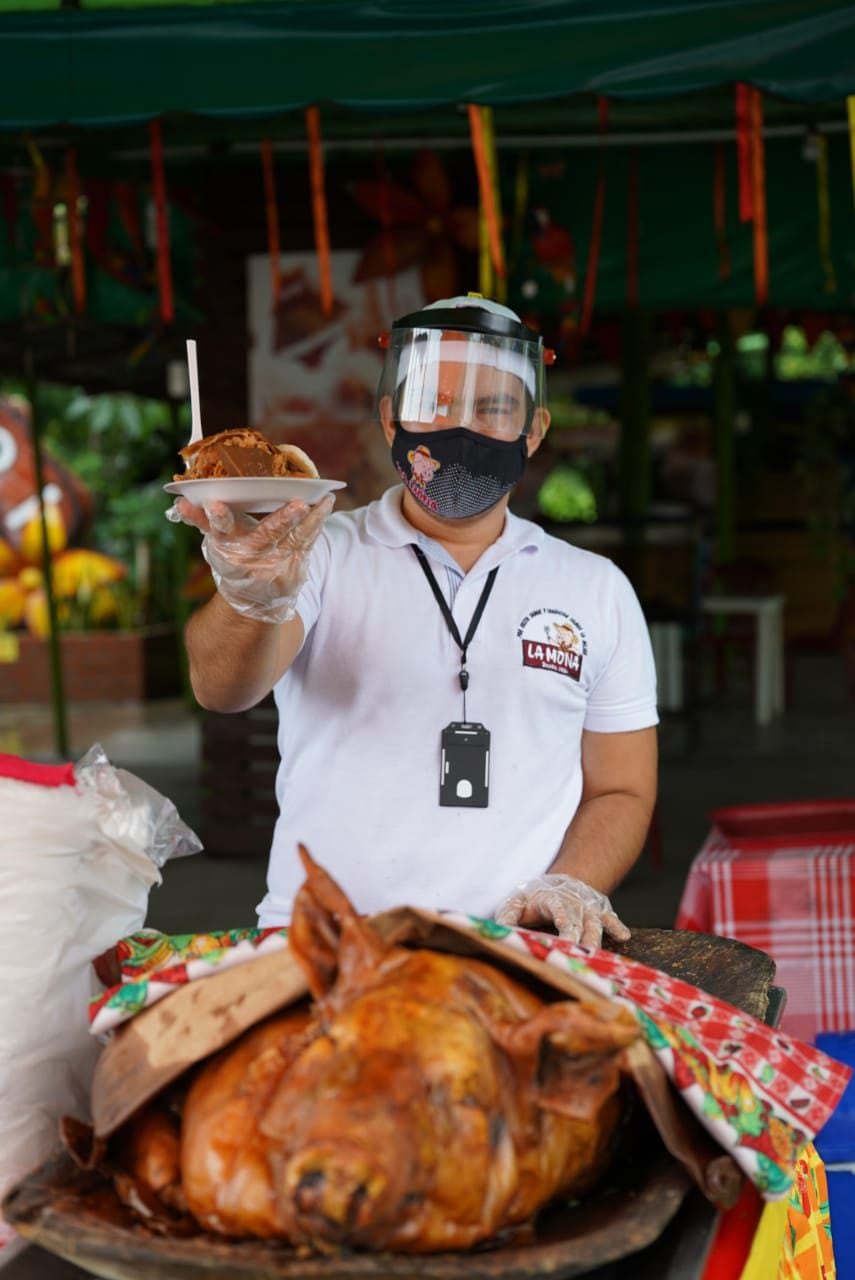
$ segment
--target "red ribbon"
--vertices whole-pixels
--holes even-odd
[[[751,123],[751,89],[747,84],[738,83],[735,90],[736,135],[737,146],[739,185],[739,217],[741,222],[752,221],[754,214],[752,166]]]
[[[149,124],[152,183],[156,217],[157,251],[156,260],[161,319],[168,325],[174,320],[174,309],[165,177],[163,159],[161,127],[159,121],[155,120]]]
[[[731,277],[731,260],[729,247],[726,238],[726,154],[724,144],[717,142],[714,151],[714,185],[713,196],[715,233],[719,257],[719,278],[724,281]]]
[[[600,153],[591,232],[582,309],[579,326],[580,331],[583,335],[589,331],[594,304],[601,245],[606,183],[605,142],[608,130],[608,101],[604,98],[598,98]]]
[[[265,207],[271,283],[272,305],[274,310],[278,307],[281,294],[281,270],[280,257],[279,218],[276,191],[272,143],[268,138],[261,142],[261,153],[265,198]]]
[[[503,279],[506,275],[506,269],[500,231],[495,192],[491,176],[484,125],[480,107],[474,104],[468,104],[470,131],[482,209],[486,223],[490,257],[495,275]]]
[[[627,306],[634,309],[639,306],[639,266],[638,262],[639,244],[638,152],[637,147],[631,147],[629,154],[627,205]]]
[[[321,305],[324,316],[331,316],[333,309],[333,297],[330,247],[322,149],[321,144],[320,117],[318,108],[313,106],[306,109],[306,121],[309,144],[310,181],[316,250],[318,258]]]
[[[769,276],[764,147],[763,136],[763,107],[761,90],[753,89],[751,93],[751,142],[753,209],[753,231],[755,298],[758,306],[763,306],[768,302]]]
[[[68,219],[73,291],[75,312],[79,315],[85,311],[86,293],[85,265],[81,224],[78,210],[79,184],[75,148],[70,148],[66,154],[66,178]]]

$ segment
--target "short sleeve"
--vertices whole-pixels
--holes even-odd
[[[326,528],[314,544],[310,552],[307,578],[297,598],[296,609],[304,628],[304,644],[318,618],[320,612],[325,584],[331,560],[331,546]]]
[[[611,566],[610,587],[605,604],[606,638],[612,641],[608,649],[609,655],[590,693],[583,728],[595,732],[625,732],[650,727],[658,724],[656,682],[656,674],[648,628],[638,599],[626,576],[615,566]]]

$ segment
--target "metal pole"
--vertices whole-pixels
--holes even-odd
[[[49,629],[47,639],[50,669],[55,751],[64,761],[69,755],[69,749],[56,602],[54,594],[52,566],[47,517],[44,501],[44,467],[41,440],[41,430],[34,356],[31,348],[27,348],[24,354],[25,377],[31,410],[31,434],[34,457],[36,488],[42,539],[42,571],[47,604]]]

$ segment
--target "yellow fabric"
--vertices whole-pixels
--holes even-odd
[[[762,1213],[753,1239],[749,1256],[740,1276],[740,1280],[766,1280],[779,1275],[779,1265],[782,1260],[782,1245],[786,1228],[789,1205],[786,1200],[767,1203]]]
[[[850,136],[851,159],[853,186],[853,195],[855,198],[855,96],[849,96],[847,99],[848,117]]]
[[[788,1199],[767,1204],[761,1216],[748,1259],[739,1280],[829,1280],[834,1280],[836,1271],[833,1254],[828,1189],[824,1165],[812,1143],[808,1143],[796,1160],[792,1190]]]

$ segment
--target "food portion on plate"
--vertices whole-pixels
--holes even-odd
[[[250,428],[240,428],[220,432],[190,444],[180,451],[188,469],[182,474],[174,476],[175,480],[204,479],[263,476],[319,478],[317,467],[303,450],[292,444],[273,444],[259,432]]]
[[[328,493],[345,487],[345,481],[321,479],[315,464],[304,450],[293,444],[274,444],[258,431],[248,427],[220,432],[191,443],[181,450],[187,469],[164,487],[168,493],[182,496],[197,505],[213,502],[222,502],[237,511],[258,515],[273,512],[294,499],[313,505]]]

